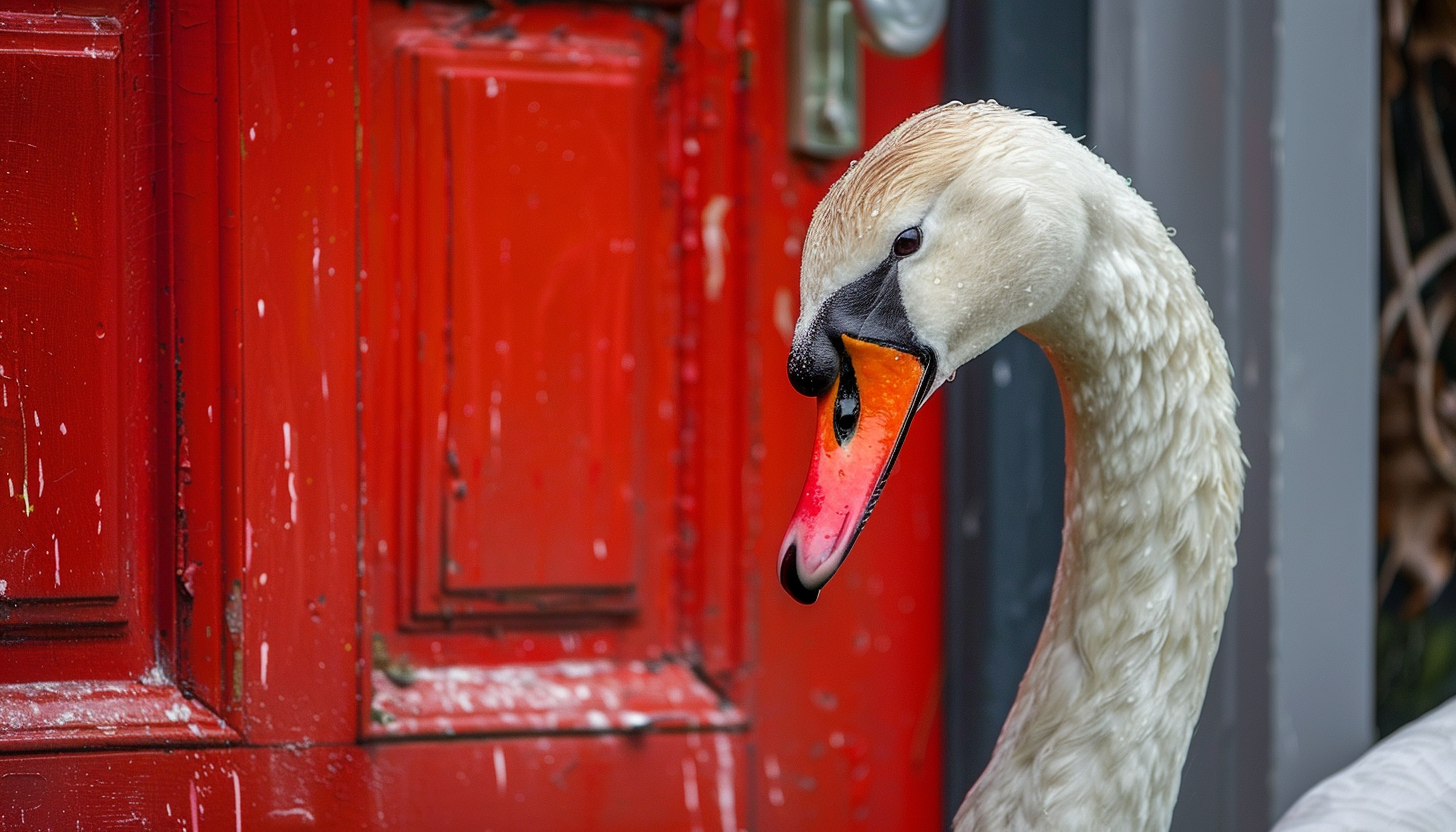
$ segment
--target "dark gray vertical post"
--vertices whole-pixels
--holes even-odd
[[[1047,608],[1061,542],[1064,459],[1061,401],[1055,378],[1041,349],[1018,334],[963,369],[958,380],[946,387],[946,735],[945,802],[947,823],[987,761],[1035,645]],[[1076,136],[1085,133],[1087,121],[1088,0],[984,0],[978,3],[953,3],[947,31],[947,97],[966,101],[992,97],[1012,107],[1034,110],[1063,124]]]

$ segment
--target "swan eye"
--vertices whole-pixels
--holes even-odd
[[[899,257],[906,257],[919,250],[922,240],[922,234],[919,227],[912,227],[901,232],[894,241],[892,248],[894,254]]]

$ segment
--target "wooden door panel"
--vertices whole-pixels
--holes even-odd
[[[125,425],[119,409],[126,331],[123,302],[119,180],[121,176],[120,27],[111,19],[98,26],[74,18],[40,29],[30,17],[0,16],[0,316],[0,515],[0,596],[17,607],[0,625],[0,633],[74,627],[113,629],[125,625],[127,613],[117,606],[123,591],[119,567],[124,505],[120,491],[125,472],[117,464]]]
[[[178,591],[170,573],[175,444],[170,428],[173,309],[164,301],[170,285],[158,264],[158,233],[166,219],[165,180],[158,158],[154,55],[147,52],[151,22],[140,2],[117,2],[31,14],[0,12],[0,393],[0,751],[153,744],[194,745],[237,737],[216,712],[185,694],[193,679],[173,659],[184,642],[195,656],[215,654],[221,621],[199,616],[196,641],[177,626]]]
[[[88,37],[68,51],[36,54],[36,38],[11,38],[12,50],[0,49],[0,167],[8,173],[0,183],[0,267],[5,277],[0,299],[0,458],[7,500],[0,501],[0,550],[6,554],[4,596],[23,607],[0,627],[10,630],[24,620],[26,603],[113,603],[118,595],[118,517],[104,523],[105,511],[118,509],[119,472],[105,463],[118,455],[122,427],[118,405],[121,278],[116,210],[119,157],[119,30]],[[58,109],[49,102],[60,91],[77,109]],[[78,610],[66,618],[79,624],[96,612]]]
[[[437,829],[444,817],[453,828],[507,830],[587,829],[596,832],[734,832],[752,828],[746,798],[747,768],[742,734],[689,732],[629,736],[606,734],[594,737],[536,737],[467,741],[458,755],[440,756],[428,744],[414,743],[381,750],[380,778],[402,784],[401,799],[387,810],[391,829]]]
[[[656,403],[673,391],[651,388],[634,369],[672,359],[645,310],[643,271],[648,261],[635,242],[649,238],[661,180],[647,131],[658,59],[635,43],[600,37],[562,47],[521,38],[462,50],[416,49],[408,58],[415,107],[422,336],[420,413],[439,413],[434,423],[422,419],[419,615],[634,612],[645,541],[635,507],[645,494],[666,492],[670,473],[645,464]]]
[[[531,8],[477,19],[449,6],[406,10],[381,2],[372,6],[370,213],[364,323],[364,432],[372,441],[366,454],[368,581],[376,588],[364,613],[374,650],[366,734],[392,737],[520,731],[610,731],[742,725],[744,715],[699,677],[684,654],[677,576],[683,546],[678,530],[680,397],[679,276],[674,251],[680,227],[673,134],[675,97],[665,25],[623,9]]]

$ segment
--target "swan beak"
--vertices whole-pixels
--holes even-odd
[[[779,554],[779,575],[782,586],[798,602],[810,605],[843,561],[875,505],[914,414],[931,389],[931,361],[909,351],[841,335],[840,374],[829,391],[819,396],[817,430],[808,476]]]

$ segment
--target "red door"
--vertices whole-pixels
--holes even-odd
[[[796,303],[798,245],[815,202],[842,167],[790,152],[786,9],[765,0],[652,7],[216,3],[113,1],[0,12],[0,479],[0,788],[0,828],[698,829],[933,828],[939,824],[939,420],[928,407],[838,588],[810,609],[791,602],[774,580],[775,549],[802,482],[814,412],[782,374]],[[866,136],[875,137],[938,96],[939,54],[902,61],[865,54]]]

